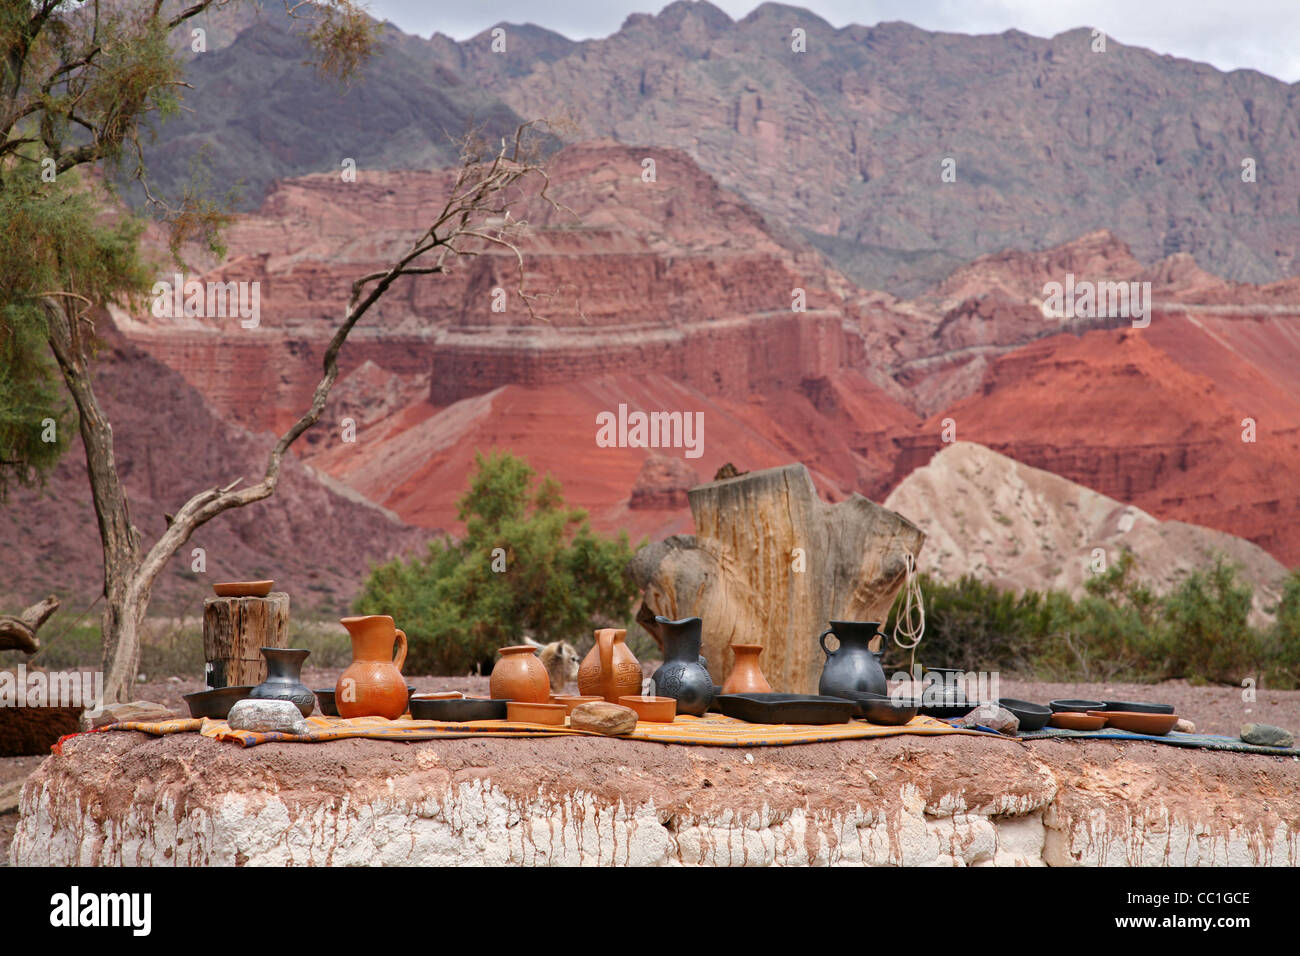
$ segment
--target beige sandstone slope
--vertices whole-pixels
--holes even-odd
[[[1276,602],[1287,569],[1258,546],[1230,534],[1177,521],[1160,521],[1143,511],[1051,473],[1021,463],[973,442],[956,442],[939,451],[927,465],[912,472],[884,501],[885,507],[903,514],[923,529],[928,537],[919,561],[921,569],[947,581],[967,574],[1016,589],[1063,589],[1078,596],[1091,569],[1095,548],[1104,549],[1107,563],[1116,559],[1124,547],[1136,554],[1138,574],[1158,591],[1167,590],[1194,568],[1208,566],[1219,551],[1242,567],[1242,576],[1255,590],[1255,616],[1259,618]]]

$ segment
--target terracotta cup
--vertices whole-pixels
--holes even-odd
[[[721,689],[724,694],[746,693],[770,693],[772,689],[759,667],[759,657],[763,650],[763,646],[754,644],[734,644],[729,645],[734,655],[734,664],[731,672]]]
[[[398,719],[407,711],[409,691],[400,669],[406,657],[407,641],[405,633],[395,627],[393,618],[385,614],[343,618],[339,622],[347,629],[352,641],[353,661],[343,672],[335,686],[335,707],[342,718],[373,716]],[[394,660],[394,645],[398,654]]]
[[[545,704],[549,703],[550,691],[549,677],[544,665],[536,655],[537,648],[527,645],[500,648],[500,657],[494,666],[490,679],[490,698]]]

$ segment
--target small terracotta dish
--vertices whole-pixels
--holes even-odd
[[[561,704],[541,703],[521,701],[509,701],[507,705],[507,720],[514,721],[563,726],[567,715],[565,706]]]
[[[571,715],[574,708],[580,704],[592,702],[599,702],[605,699],[600,696],[562,695],[552,695],[550,699],[551,703],[564,706],[566,715]]]
[[[339,717],[336,705],[335,698],[335,687],[313,690],[315,695],[317,704],[323,716]]]
[[[214,583],[213,590],[217,596],[226,597],[266,597],[270,592],[274,582],[270,580],[259,581]]]
[[[1103,712],[1090,712],[1090,716],[1103,716],[1109,726],[1134,733],[1155,736],[1167,735],[1177,723],[1179,717],[1174,714],[1161,714],[1115,711],[1108,710]]]
[[[253,689],[251,685],[230,687],[202,691],[183,695],[193,718],[204,718],[224,720],[235,703],[248,697]]]
[[[1050,727],[1080,731],[1093,731],[1102,729],[1105,725],[1106,721],[1105,717],[1070,711],[1057,711],[1050,719]]]
[[[630,708],[637,713],[639,721],[670,723],[675,720],[676,712],[676,699],[669,697],[629,695],[619,697],[618,702],[622,705]]]

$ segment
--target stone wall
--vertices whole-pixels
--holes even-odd
[[[410,744],[355,740],[316,745],[270,744],[250,751],[187,734],[155,740],[139,734],[115,732],[76,738],[43,764],[25,787],[11,858],[18,865],[668,864],[1137,865],[1300,865],[1300,760],[1188,750],[1164,745],[905,737],[789,747],[734,749],[670,746],[595,738],[453,740]]]

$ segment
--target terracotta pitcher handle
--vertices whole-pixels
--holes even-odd
[[[400,673],[407,655],[407,637],[404,631],[400,629],[395,629],[397,652],[394,663]]]
[[[826,636],[833,634],[833,628],[829,628],[819,636],[819,641],[821,648],[829,659],[834,654],[826,647],[825,640]]]
[[[601,629],[597,634],[602,679],[612,680],[613,667],[612,656],[612,648],[615,629]]]

